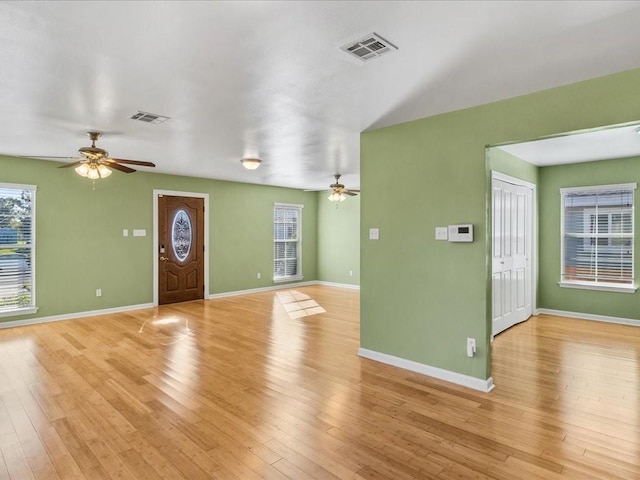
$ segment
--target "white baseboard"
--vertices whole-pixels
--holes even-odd
[[[145,304],[140,304],[90,311],[77,312],[66,314],[57,315],[14,321],[0,322],[0,329],[22,326],[46,323],[73,319],[106,314],[118,313],[154,307],[152,303]]]
[[[640,320],[617,317],[598,315],[576,312],[548,309],[541,308],[536,310],[536,314],[546,314],[571,318],[602,322],[635,326],[640,326]]]
[[[316,285],[319,283],[316,281],[308,281],[306,282],[298,282],[274,285],[272,286],[249,289],[236,291],[225,292],[213,294],[209,294],[206,299],[212,299],[236,296],[270,291],[290,288],[295,287]]]
[[[316,284],[319,285],[334,287],[343,288],[347,289],[360,290],[360,286],[358,285],[341,283],[331,282],[321,281],[317,281]]]
[[[450,382],[487,393],[494,389],[494,385],[492,376],[485,380],[420,363],[394,356],[362,348],[359,348],[358,355],[362,357],[407,370]]]

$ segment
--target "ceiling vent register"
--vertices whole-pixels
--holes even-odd
[[[351,42],[339,48],[347,53],[365,62],[375,58],[377,58],[387,53],[397,50],[398,48],[390,42],[384,39],[375,33],[372,33],[355,42]]]
[[[131,119],[153,124],[159,124],[163,123],[169,119],[170,117],[154,114],[148,112],[138,111],[137,113],[131,116]]]

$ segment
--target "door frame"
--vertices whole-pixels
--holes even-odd
[[[205,193],[176,191],[170,190],[154,189],[153,192],[153,280],[153,306],[159,306],[159,277],[158,252],[159,248],[158,229],[158,200],[160,195],[184,197],[200,198],[204,199],[204,299],[209,299],[209,200],[209,194]]]
[[[532,190],[531,233],[531,263],[530,274],[531,296],[531,303],[532,315],[537,315],[538,263],[538,222],[537,199],[537,192],[536,185],[527,181],[493,170],[491,170],[489,195],[489,228],[491,233],[488,239],[489,245],[488,259],[489,277],[488,287],[491,293],[489,299],[491,303],[489,319],[490,340],[493,341],[493,314],[492,310],[493,302],[493,288],[491,279],[493,272],[492,263],[493,227],[493,189],[491,186],[494,179],[515,185],[524,187]]]

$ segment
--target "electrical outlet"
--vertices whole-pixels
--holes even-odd
[[[467,356],[470,357],[474,357],[477,350],[476,347],[476,339],[472,338],[467,338]]]
[[[261,274],[259,271],[257,274],[257,279],[261,279]]]
[[[101,289],[96,289],[96,297],[100,297],[102,296],[102,292]]]
[[[370,228],[369,231],[369,239],[374,240],[378,240],[379,238],[379,228]]]
[[[353,276],[353,272],[351,269],[349,272],[349,276],[352,277]]]

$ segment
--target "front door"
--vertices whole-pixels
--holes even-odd
[[[529,318],[532,313],[532,279],[531,272],[532,228],[532,204],[533,194],[532,189],[526,186],[513,184],[492,178],[492,224],[493,228],[492,251],[493,303],[492,324],[492,335],[494,336],[512,326]]]
[[[159,304],[166,304],[187,301],[204,298],[204,198],[159,195],[158,200],[158,296]]]

